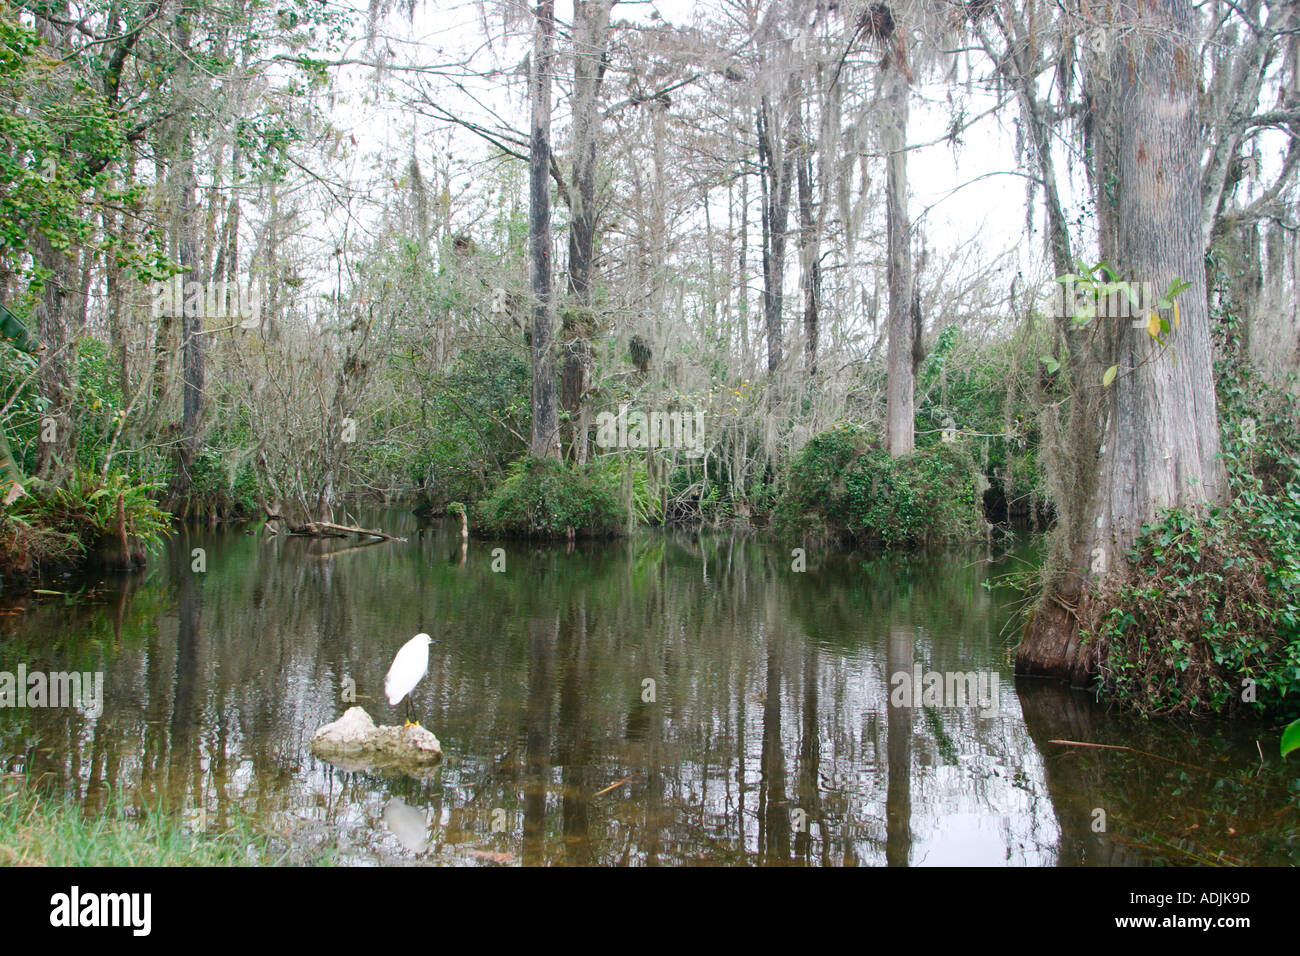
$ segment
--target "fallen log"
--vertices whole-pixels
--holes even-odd
[[[379,530],[340,525],[329,522],[314,522],[310,524],[328,531],[343,534],[351,534],[361,537],[373,537],[388,541],[405,541],[406,539],[393,536]]]
[[[308,521],[300,523],[293,522],[283,515],[272,511],[264,506],[268,524],[278,521],[283,523],[291,535],[305,536],[321,538],[330,537],[345,537],[349,535],[374,538],[386,541],[396,541],[403,542],[407,539],[390,535],[380,530],[359,528],[326,521]]]

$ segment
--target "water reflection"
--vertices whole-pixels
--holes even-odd
[[[402,847],[412,854],[419,855],[428,848],[428,823],[423,812],[406,804],[399,798],[393,797],[386,804],[383,811],[383,820]]]
[[[810,551],[807,572],[794,573],[783,550],[753,538],[674,534],[565,548],[507,542],[507,571],[491,571],[493,543],[472,541],[463,552],[457,527],[423,529],[391,513],[373,520],[411,540],[377,547],[209,532],[182,533],[141,579],[108,579],[83,598],[27,600],[0,618],[0,669],[104,670],[106,707],[98,720],[70,711],[0,710],[0,765],[27,770],[101,808],[111,787],[180,812],[202,808],[210,825],[225,826],[235,808],[272,824],[304,852],[327,849],[351,863],[474,862],[541,864],[1138,864],[1152,862],[1295,862],[1295,799],[1285,774],[1262,770],[1250,727],[1203,724],[1187,729],[1114,717],[1082,695],[1045,682],[1011,683],[1005,628],[1016,592],[985,581],[1015,566],[1027,550],[990,559],[981,548],[899,560]],[[440,638],[412,704],[444,744],[445,764],[428,780],[340,771],[310,755],[312,730],[342,713],[349,692],[382,723],[402,718],[381,696],[383,675],[397,648],[419,630]],[[914,667],[937,672],[991,670],[1002,679],[1001,707],[890,706],[890,676]],[[1088,750],[1050,743],[1061,739],[1116,744],[1133,750]],[[206,573],[190,568],[195,547],[206,549]],[[1096,830],[1096,809],[1105,809],[1107,828]]]

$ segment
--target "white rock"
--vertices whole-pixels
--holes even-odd
[[[423,767],[441,760],[440,742],[432,733],[419,726],[377,726],[362,707],[353,706],[339,719],[318,729],[312,737],[312,750],[316,755],[349,769],[403,769]]]
[[[369,715],[361,706],[350,707],[338,720],[318,728],[313,737],[313,745],[320,744],[340,749],[354,748],[364,750],[367,742],[373,738],[378,729]]]

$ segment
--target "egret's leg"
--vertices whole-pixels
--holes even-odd
[[[411,697],[409,692],[406,698],[406,717],[404,726],[412,726],[413,724],[410,718],[411,716]]]

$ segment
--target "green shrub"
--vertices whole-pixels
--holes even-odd
[[[1010,338],[979,339],[954,324],[943,327],[918,370],[915,390],[917,447],[927,447],[940,443],[945,428],[954,427],[959,438],[969,434],[973,456],[990,485],[990,512],[994,519],[1028,515],[1037,508],[1043,516],[1049,496],[1039,452],[1041,441],[1038,415],[1043,399],[1038,387],[1040,354],[1049,349],[1048,324],[1040,322]]]
[[[190,466],[190,488],[185,504],[189,515],[216,515],[222,517],[247,517],[258,513],[258,484],[252,457],[231,442],[227,434],[210,436],[207,445]]]
[[[593,479],[598,483],[614,489],[623,505],[623,511],[628,514],[634,523],[644,525],[659,525],[664,518],[661,498],[649,475],[645,459],[639,456],[615,454],[596,458],[588,467]]]
[[[1300,510],[1280,519],[1290,540],[1279,549],[1260,530],[1259,520],[1275,521],[1234,506],[1199,517],[1181,509],[1168,512],[1147,527],[1128,556],[1131,566],[1122,579],[1093,593],[1099,609],[1085,635],[1097,644],[1100,681],[1105,694],[1144,714],[1200,714],[1248,712],[1300,714],[1300,519]]]
[[[620,501],[618,483],[607,465],[572,466],[557,461],[526,456],[511,465],[504,480],[481,501],[472,529],[498,535],[540,537],[589,536],[607,536],[619,534],[626,525],[627,515]]]
[[[983,535],[984,523],[977,488],[977,467],[961,442],[943,442],[896,459],[855,426],[844,425],[815,436],[796,458],[791,468],[788,489],[777,506],[776,525],[783,534],[802,530],[890,546],[923,544],[974,539]]]

